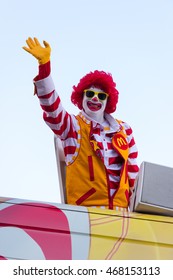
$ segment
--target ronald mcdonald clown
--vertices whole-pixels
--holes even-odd
[[[67,167],[66,172],[66,181],[67,203],[74,205],[82,205],[88,207],[98,207],[112,209],[128,209],[129,204],[134,190],[134,183],[139,169],[136,162],[137,156],[137,150],[131,128],[127,123],[114,119],[111,115],[116,109],[119,93],[117,90],[111,74],[96,70],[87,74],[79,81],[78,85],[73,87],[71,98],[72,103],[80,109],[79,115],[75,116],[70,114],[63,108],[60,98],[55,89],[51,74],[50,58],[51,50],[50,46],[45,40],[42,47],[37,38],[28,38],[26,41],[27,45],[22,48],[33,56],[39,61],[39,74],[34,78],[35,92],[39,99],[43,114],[44,121],[61,140],[64,148],[65,159]]]

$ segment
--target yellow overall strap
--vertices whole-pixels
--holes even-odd
[[[123,201],[123,205],[125,202],[126,206],[124,207],[128,207],[129,190],[128,171],[127,164],[129,152],[129,146],[127,140],[127,136],[123,130],[121,130],[114,135],[112,139],[112,144],[115,150],[121,155],[124,160],[124,165],[123,163],[120,179],[120,183],[119,188],[116,194],[116,200]]]

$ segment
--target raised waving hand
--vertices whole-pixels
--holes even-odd
[[[43,44],[45,46],[42,46],[37,38],[35,37],[32,39],[30,36],[26,41],[28,47],[24,46],[23,49],[34,56],[37,60],[38,60],[39,64],[43,64],[47,63],[50,59],[51,49],[50,45],[44,39]]]

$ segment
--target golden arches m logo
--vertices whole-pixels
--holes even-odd
[[[126,140],[122,137],[118,137],[120,138],[117,138],[117,143],[119,147],[120,147],[127,144]]]
[[[117,147],[118,146],[120,149],[125,150],[128,148],[128,144],[126,139],[125,138],[125,137],[120,134],[116,134],[113,139],[113,140]]]

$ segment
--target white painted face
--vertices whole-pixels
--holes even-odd
[[[102,123],[104,119],[104,113],[107,102],[107,98],[104,100],[100,100],[98,96],[98,95],[95,94],[93,97],[87,97],[84,92],[83,101],[83,109],[86,114],[91,118],[100,123]],[[92,90],[98,92],[103,92],[103,93],[105,92],[99,89],[100,88],[90,87],[89,90]]]

